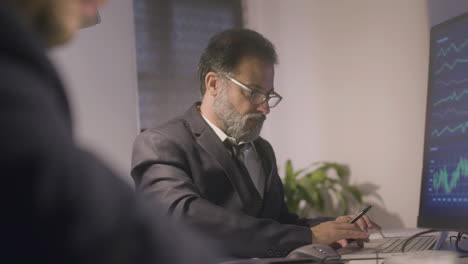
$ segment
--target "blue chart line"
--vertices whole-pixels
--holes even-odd
[[[468,110],[458,110],[454,107],[451,107],[442,112],[432,114],[437,118],[437,119],[442,120],[446,119],[447,117],[451,118],[452,117],[461,117],[468,116]]]
[[[458,58],[456,59],[455,59],[453,63],[446,63],[442,64],[442,65],[435,73],[436,75],[440,74],[446,67],[449,70],[453,70],[457,65],[458,64],[464,63],[468,63],[468,59]]]
[[[444,82],[446,81],[437,81],[436,84],[440,86],[445,86],[447,87],[453,85],[457,85],[468,82],[468,78],[461,80],[451,80]]]
[[[434,129],[431,134],[438,137],[441,136],[446,133],[454,133],[458,131],[462,132],[460,133],[465,133],[468,129],[468,121],[465,121],[459,124],[454,127],[446,126],[443,128],[439,130],[440,129]]]
[[[451,43],[446,49],[442,48],[441,48],[437,54],[437,57],[444,56],[446,56],[450,51],[452,48],[455,52],[459,53],[462,49],[468,45],[468,39],[461,44],[457,47],[455,43]]]

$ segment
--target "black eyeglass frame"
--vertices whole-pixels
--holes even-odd
[[[272,91],[265,93],[260,91],[254,90],[243,84],[239,81],[232,77],[227,74],[221,74],[242,89],[250,93],[249,100],[250,103],[254,105],[259,105],[267,101],[268,103],[269,108],[272,108],[276,106],[281,102],[282,98],[283,97],[274,91]],[[270,105],[270,100],[271,98],[276,98],[277,100],[272,102],[274,102],[274,104]],[[260,97],[253,97],[257,95],[257,94],[262,96]],[[256,99],[254,98],[259,98],[260,100]]]

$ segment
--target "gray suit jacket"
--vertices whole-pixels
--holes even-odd
[[[143,192],[147,199],[159,202],[169,214],[182,219],[217,241],[223,246],[229,256],[238,257],[278,257],[285,256],[295,248],[311,243],[311,233],[308,227],[330,219],[301,219],[289,211],[285,203],[282,183],[277,171],[276,160],[272,147],[266,140],[259,138],[254,142],[257,152],[261,158],[267,177],[265,192],[262,200],[249,177],[241,174],[223,143],[202,117],[195,104],[182,116],[154,129],[148,130],[139,135],[135,141],[133,153],[132,176],[139,191]]]

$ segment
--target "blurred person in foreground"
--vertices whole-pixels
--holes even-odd
[[[181,227],[174,228],[162,215],[147,212],[129,187],[95,157],[79,148],[73,140],[71,115],[64,88],[56,71],[46,55],[46,49],[67,43],[81,26],[97,15],[97,7],[106,1],[98,0],[3,0],[0,4],[0,88],[0,167],[2,175],[1,219],[2,263],[11,263],[102,263],[211,263],[201,248],[204,244],[185,232],[181,235]]]

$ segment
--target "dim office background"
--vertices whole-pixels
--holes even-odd
[[[275,44],[280,58],[280,63],[276,70],[276,89],[284,98],[283,102],[269,114],[262,135],[274,145],[280,168],[289,157],[300,168],[315,161],[330,160],[348,164],[352,170],[351,182],[366,187],[375,188],[380,197],[371,197],[366,201],[377,205],[369,214],[385,227],[414,227],[416,223],[422,162],[424,118],[427,82],[429,27],[449,18],[468,11],[468,1],[462,0],[347,0],[243,0],[241,8],[244,26],[261,32]],[[137,48],[134,35],[142,29],[135,27],[134,11],[141,7],[127,0],[112,0],[101,12],[102,22],[98,26],[81,31],[72,45],[53,51],[52,55],[65,77],[75,117],[77,139],[87,148],[96,152],[122,175],[127,182],[132,183],[129,175],[132,143],[141,128],[139,105],[141,100],[138,89]],[[198,95],[198,82],[191,86],[175,88],[168,83],[156,88],[159,96],[172,102],[161,107],[156,123],[182,113]],[[173,95],[178,89],[186,89],[183,96]]]

